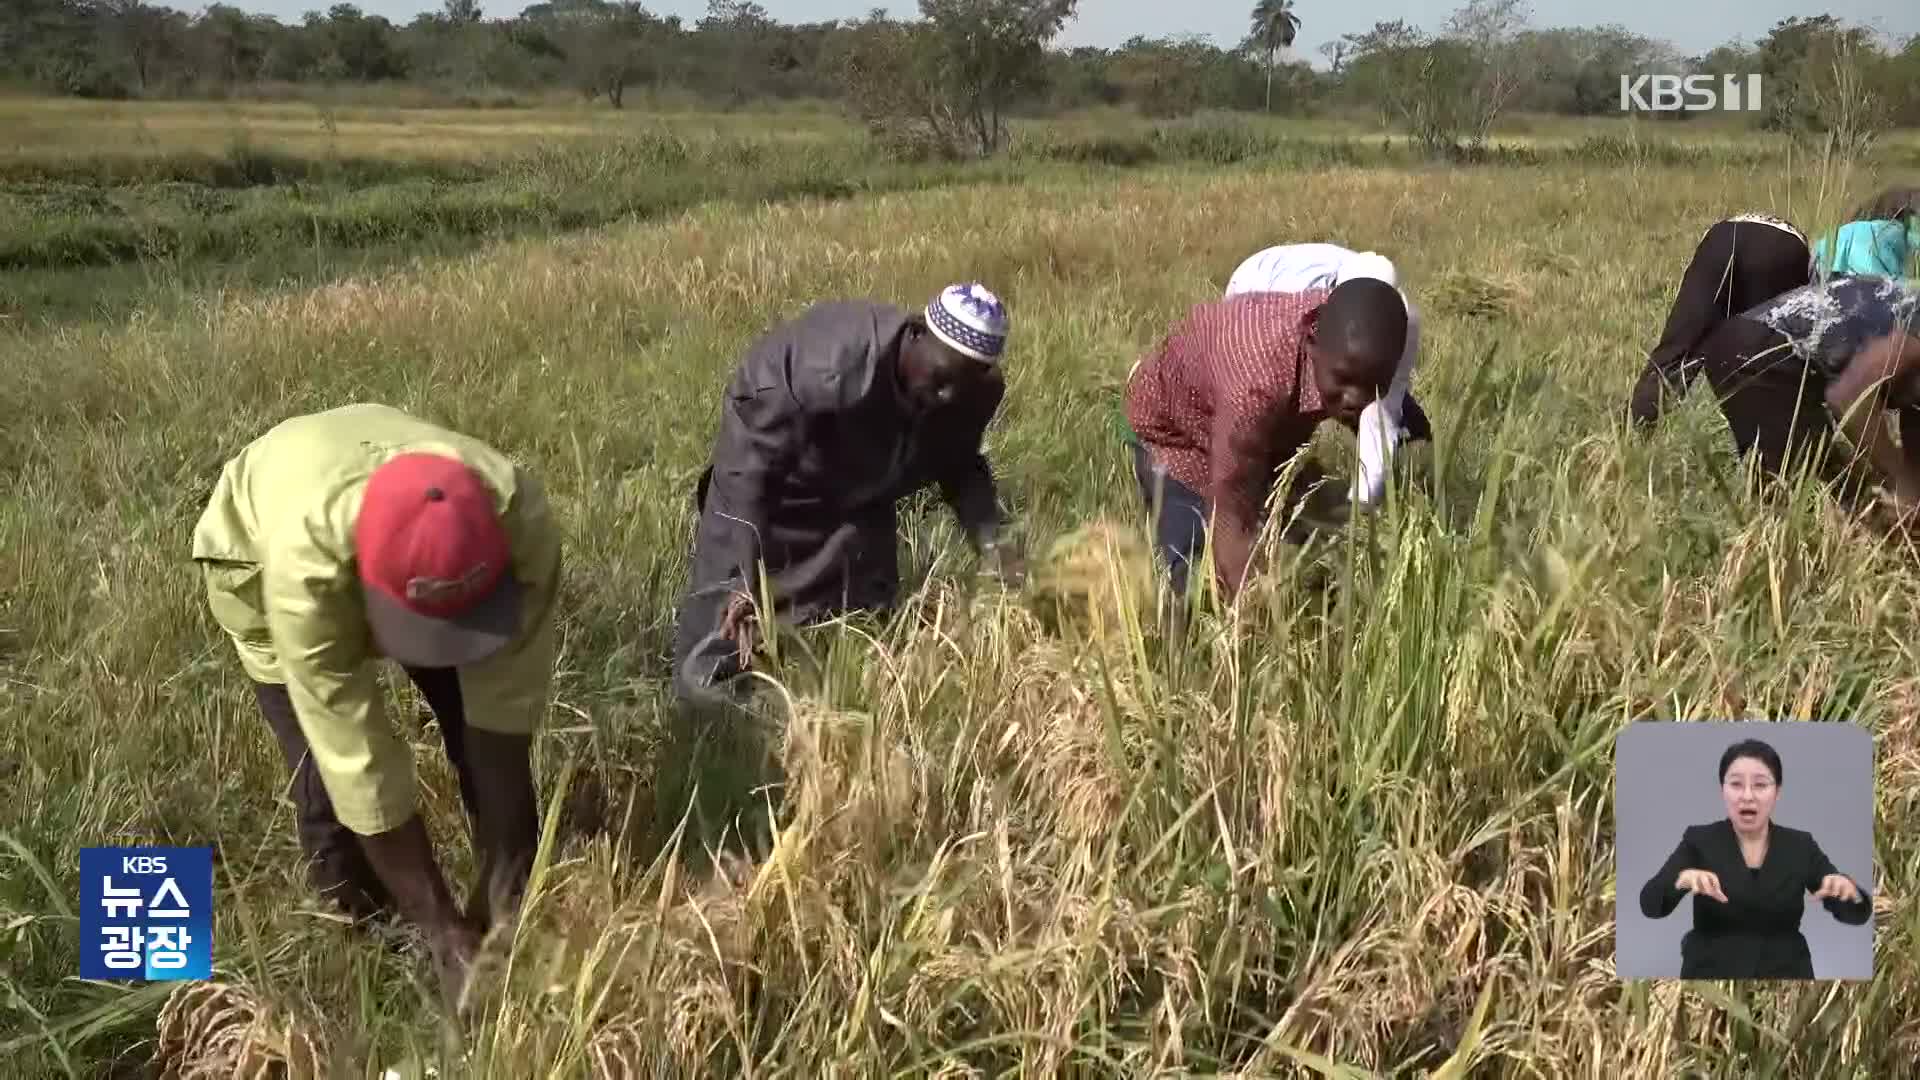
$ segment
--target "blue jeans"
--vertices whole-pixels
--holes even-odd
[[[1156,554],[1167,565],[1172,591],[1177,598],[1185,598],[1191,568],[1199,563],[1204,553],[1211,507],[1205,498],[1168,474],[1136,439],[1129,438],[1136,480],[1152,521]],[[1282,499],[1287,507],[1299,506],[1315,486],[1328,482],[1326,471],[1311,461],[1303,463]],[[1305,543],[1317,528],[1312,524],[1290,520],[1291,509],[1280,518],[1287,523],[1277,537],[1280,542],[1292,545]],[[1262,527],[1272,522],[1272,512],[1261,510]]]
[[[1172,590],[1176,597],[1185,597],[1190,567],[1199,561],[1204,551],[1209,508],[1204,498],[1168,474],[1137,441],[1130,441],[1136,480],[1151,517],[1156,553],[1167,566]]]

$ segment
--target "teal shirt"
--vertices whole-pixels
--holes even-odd
[[[1911,264],[1916,247],[1920,247],[1920,217],[1909,223],[1894,221],[1858,221],[1847,223],[1834,232],[1821,237],[1814,246],[1814,254],[1823,276],[1846,275],[1867,275],[1899,278],[1913,276]]]

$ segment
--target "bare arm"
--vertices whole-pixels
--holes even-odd
[[[1359,467],[1349,491],[1349,503],[1370,507],[1378,503],[1384,495],[1395,455],[1403,437],[1405,419],[1403,415],[1411,399],[1410,383],[1419,348],[1420,322],[1418,309],[1403,296],[1407,312],[1406,334],[1402,354],[1390,383],[1382,397],[1363,411],[1354,429],[1358,437]]]
[[[1264,496],[1263,477],[1257,467],[1270,459],[1264,436],[1266,407],[1251,400],[1229,398],[1218,404],[1208,449],[1213,525],[1209,541],[1213,549],[1216,575],[1225,597],[1237,596],[1249,569]]]
[[[1004,523],[998,500],[995,479],[988,459],[980,448],[983,437],[1004,396],[1004,382],[996,377],[974,397],[956,405],[954,442],[942,448],[936,478],[943,498],[951,508],[967,539],[979,551],[984,552],[995,542]]]
[[[1904,386],[1920,366],[1920,339],[1898,334],[1872,340],[1857,354],[1844,373],[1827,388],[1827,403],[1850,439],[1863,450],[1888,481],[1902,510],[1920,507],[1920,457],[1915,450],[1894,445],[1885,411],[1890,401],[1889,388]]]

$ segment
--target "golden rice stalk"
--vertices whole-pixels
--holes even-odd
[[[1126,642],[1137,633],[1144,615],[1150,619],[1155,605],[1152,554],[1140,529],[1103,518],[1061,537],[1047,550],[1034,575],[1036,610],[1054,632],[1081,635],[1104,646]]]
[[[170,995],[157,1021],[158,1039],[152,1060],[162,1080],[264,1080],[268,1077],[284,1077],[288,1080],[322,1080],[335,1074],[328,1041],[320,1025],[266,1001],[244,986],[218,982],[185,982]]]

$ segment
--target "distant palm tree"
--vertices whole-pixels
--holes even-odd
[[[1276,55],[1280,50],[1292,46],[1302,20],[1294,14],[1292,0],[1257,0],[1251,15],[1251,36],[1265,52],[1267,73],[1266,100],[1265,110],[1271,112],[1272,84]]]

